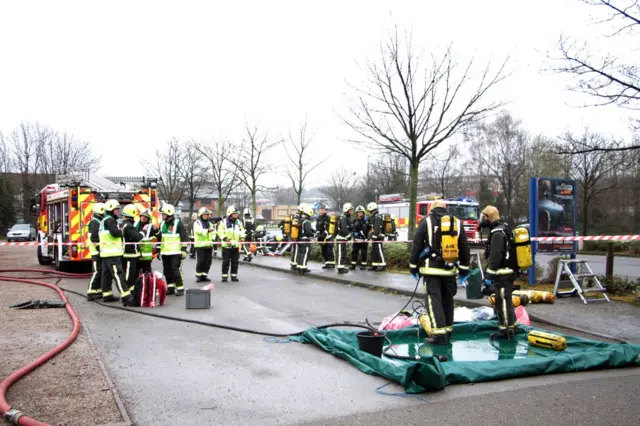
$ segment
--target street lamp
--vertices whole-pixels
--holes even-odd
[[[378,189],[374,189],[375,201],[376,205],[378,202]]]

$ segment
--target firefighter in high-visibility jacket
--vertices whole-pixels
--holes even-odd
[[[216,232],[214,225],[210,220],[211,211],[205,207],[201,207],[198,212],[199,218],[193,225],[193,230],[196,254],[196,267],[195,271],[196,277],[196,282],[210,282],[208,275],[212,261],[213,246]]]
[[[102,263],[99,252],[99,236],[100,228],[105,212],[104,203],[94,203],[93,212],[91,220],[89,224],[89,228],[87,240],[87,244],[92,258],[92,276],[89,282],[89,286],[87,292],[87,297],[89,301],[96,300],[102,298],[103,296],[101,285]]]
[[[187,257],[188,243],[190,242],[188,234],[181,220],[175,217],[175,209],[173,205],[165,204],[160,209],[163,219],[160,229],[160,238],[161,244],[160,252],[163,265],[163,270],[167,283],[167,295],[175,294],[177,296],[184,296],[184,282],[181,268],[182,260]]]
[[[227,216],[219,223],[218,230],[218,235],[222,242],[222,282],[226,282],[229,275],[229,267],[231,267],[231,281],[235,282],[239,281],[238,276],[239,259],[240,251],[240,246],[245,237],[245,233],[239,215],[239,211],[233,205],[227,208]]]
[[[145,209],[140,214],[139,220],[134,225],[135,229],[142,234],[142,238],[140,242],[140,256],[137,264],[139,272],[152,273],[151,265],[154,255],[154,242],[159,241],[159,227],[152,224],[152,214],[149,209]]]
[[[336,238],[336,247],[337,254],[336,258],[337,262],[337,272],[342,274],[350,272],[346,265],[347,259],[347,249],[346,242],[352,238],[352,233],[353,229],[352,224],[352,216],[354,209],[351,203],[346,203],[343,207],[343,213],[338,222],[338,228]]]
[[[488,256],[488,261],[485,273],[485,283],[487,287],[495,289],[495,309],[499,323],[499,332],[493,337],[509,337],[515,332],[516,320],[515,311],[513,305],[512,295],[515,278],[515,271],[508,257],[507,239],[504,224],[500,222],[500,215],[498,209],[492,206],[488,206],[482,211],[479,222],[479,228],[489,228],[490,234],[487,250]]]
[[[129,243],[139,243],[142,238],[142,234],[136,229],[135,224],[137,209],[133,204],[128,204],[123,209],[122,215],[123,217],[123,224],[122,231],[125,244],[124,259],[125,280],[132,291],[134,290],[138,274],[138,260],[140,256],[140,249],[138,244],[126,244]]]
[[[430,334],[424,343],[445,345],[449,343],[453,329],[454,307],[454,297],[457,291],[457,275],[464,276],[468,275],[470,259],[470,248],[461,221],[446,210],[446,204],[440,200],[436,200],[432,206],[431,212],[420,220],[414,238],[410,261],[410,272],[415,279],[419,279],[418,273],[423,276],[426,293],[426,331]],[[457,253],[451,253],[450,246],[457,247]],[[443,238],[442,226],[446,227],[446,237]],[[451,255],[458,260],[452,262]],[[451,238],[455,244],[448,244]],[[447,221],[441,219],[448,216]],[[443,244],[445,238],[447,244]]]
[[[360,270],[365,270],[367,265],[368,237],[368,226],[365,214],[365,209],[362,205],[356,206],[356,217],[353,223],[353,241],[351,251],[351,263],[350,270],[355,270],[359,262],[360,264]]]
[[[124,306],[133,306],[134,300],[126,281],[122,263],[124,252],[123,235],[122,231],[118,228],[117,220],[120,212],[120,203],[116,200],[112,199],[105,202],[105,216],[101,223],[99,235],[100,250],[99,250],[102,261],[102,277],[101,282],[103,298],[103,302],[110,302],[120,300],[113,295],[112,286],[114,280],[120,294],[120,298]]]

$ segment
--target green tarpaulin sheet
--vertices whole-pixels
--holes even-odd
[[[451,384],[473,383],[545,374],[565,373],[608,368],[640,366],[640,345],[621,343],[609,343],[566,335],[567,349],[561,352],[529,345],[525,333],[517,334],[513,341],[495,339],[493,347],[488,339],[497,329],[497,321],[479,321],[454,325],[454,331],[451,344],[447,346],[424,345],[425,331],[420,327],[416,326],[398,330],[387,330],[387,336],[392,344],[389,353],[421,358],[415,361],[391,359],[385,356],[379,358],[358,349],[357,331],[340,329],[321,329],[311,328],[291,340],[316,345],[328,352],[349,362],[364,373],[381,376],[401,384],[407,393],[420,393],[429,390],[439,390]],[[439,362],[433,354],[447,354],[448,361]],[[532,329],[546,331],[538,328],[522,327],[527,331]]]

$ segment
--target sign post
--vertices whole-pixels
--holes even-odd
[[[575,180],[567,179],[531,177],[529,188],[529,224],[531,237],[549,237],[576,236],[577,226],[577,188]],[[563,253],[575,259],[577,252],[578,243],[574,241],[569,243],[559,242],[542,243],[532,242],[533,265],[529,270],[529,285],[536,285],[535,266],[537,253]]]

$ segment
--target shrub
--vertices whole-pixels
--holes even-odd
[[[629,280],[627,277],[623,278],[617,275],[609,279],[603,276],[599,276],[598,278],[602,284],[606,287],[608,293],[615,294],[638,293],[640,290],[640,279],[636,281]]]
[[[627,252],[631,250],[631,244],[628,242],[618,242],[596,241],[586,241],[583,246],[583,250],[589,252],[607,252],[608,245],[613,243],[614,247],[614,252],[620,253],[621,252]],[[640,253],[640,245],[636,248]]]

